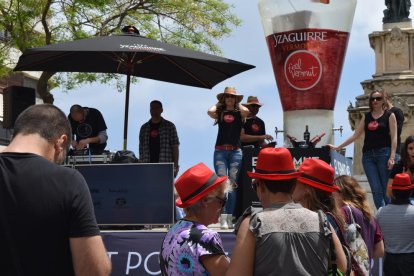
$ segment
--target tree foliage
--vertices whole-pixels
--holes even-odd
[[[179,46],[216,54],[221,54],[217,41],[230,34],[232,28],[240,24],[240,20],[231,12],[232,6],[220,0],[78,0],[0,0],[0,30],[7,34],[0,45],[0,76],[5,76],[14,68],[16,60],[9,58],[16,49],[22,52],[29,48],[101,35],[107,35],[120,32],[121,28],[126,25],[134,25],[140,30],[141,35]],[[37,90],[45,102],[53,102],[53,97],[48,91],[54,88],[60,87],[70,90],[83,83],[93,82],[98,80],[105,83],[115,81],[119,90],[123,88],[119,76],[112,74],[94,74],[43,72],[38,84]]]

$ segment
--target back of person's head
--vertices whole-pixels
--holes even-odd
[[[401,150],[401,161],[406,168],[410,168],[413,164],[411,164],[410,159],[410,157],[408,153],[408,148],[411,143],[414,143],[414,135],[409,135],[405,140],[403,146]]]
[[[411,178],[409,174],[405,173],[401,173],[395,175],[391,185],[389,187],[392,191],[392,201],[391,199],[392,204],[402,205],[409,204],[410,204],[410,200],[409,199],[412,194],[412,190],[414,189],[414,185],[411,181]]]
[[[370,207],[368,200],[367,195],[364,189],[360,185],[356,179],[350,176],[346,175],[342,175],[335,178],[334,183],[339,189],[338,193],[340,194],[345,204],[350,204],[362,211],[364,216],[368,219],[371,219],[373,215],[372,209]]]
[[[21,135],[39,134],[44,139],[50,142],[64,134],[67,136],[66,148],[68,148],[71,142],[71,129],[70,124],[65,114],[56,106],[49,104],[40,104],[38,105],[34,105],[29,107],[20,114],[16,120],[15,124],[13,137]]]
[[[263,183],[265,183],[264,184],[268,191],[274,194],[279,193],[285,193],[292,194],[296,183],[296,179],[288,179],[284,180],[258,180]]]
[[[412,194],[412,190],[392,190],[392,198],[391,200],[392,204],[398,204],[396,205],[403,204],[408,204],[409,202],[409,198],[410,198]]]
[[[78,113],[82,111],[83,107],[77,104],[73,105],[72,105],[70,109],[70,113]]]
[[[158,104],[162,109],[163,107],[161,101],[157,100],[154,100],[150,102],[150,106],[154,104]]]

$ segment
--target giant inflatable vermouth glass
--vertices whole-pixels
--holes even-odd
[[[286,134],[297,135],[303,131],[305,125],[309,125],[313,133],[325,131],[330,134],[333,123],[333,112],[340,78],[356,4],[356,0],[259,0],[259,9],[271,60],[280,98],[284,113],[284,129]],[[332,135],[328,135],[325,139],[329,141]]]

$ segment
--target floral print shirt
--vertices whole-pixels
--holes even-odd
[[[220,254],[225,254],[221,239],[218,233],[201,224],[192,221],[180,220],[168,232],[164,239],[159,257],[160,261],[160,266],[162,275],[209,275],[205,268],[201,263],[200,258],[205,255]]]

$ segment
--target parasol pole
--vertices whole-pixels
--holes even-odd
[[[124,125],[123,150],[126,150],[127,148],[127,141],[128,123],[129,104],[130,82],[131,74],[131,66],[129,66],[127,75],[126,90],[125,106]]]

